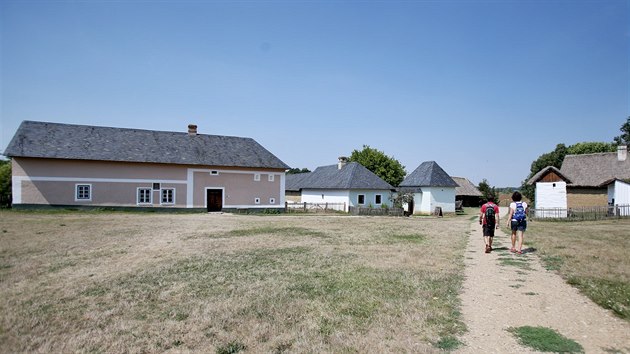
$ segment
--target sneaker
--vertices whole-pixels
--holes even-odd
[[[520,255],[524,253],[520,250],[519,249],[516,253]]]
[[[517,252],[515,248],[511,248],[510,251],[512,253],[516,253]]]
[[[485,253],[490,253],[491,249],[491,247],[486,245],[485,249]]]

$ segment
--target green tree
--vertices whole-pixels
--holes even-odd
[[[301,168],[303,169],[297,168],[291,168],[285,173],[288,175],[304,173],[307,173],[312,172],[307,168]]]
[[[499,201],[498,198],[499,196],[497,191],[495,187],[493,185],[492,188],[487,180],[488,179],[484,179],[479,183],[478,188],[479,190],[482,194],[482,198],[486,201],[488,201],[491,196],[496,203],[500,202]]]
[[[362,150],[354,150],[349,158],[349,162],[357,162],[362,165],[385,181],[395,187],[399,185],[403,180],[406,174],[405,168],[399,161],[392,157],[387,156],[384,152],[378,150],[370,147],[368,145],[364,145]]]
[[[11,160],[0,160],[0,207],[7,207],[11,205],[11,188],[12,190],[11,181],[12,177],[11,168]]]
[[[616,151],[616,147],[614,143],[596,142],[580,142],[582,143],[577,143],[568,147],[567,150],[567,154],[574,155],[594,153],[614,152]]]
[[[626,121],[621,127],[620,130],[622,134],[616,137],[614,137],[614,144],[617,145],[630,145],[630,116],[629,116]]]

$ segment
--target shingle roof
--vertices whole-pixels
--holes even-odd
[[[177,164],[288,169],[287,165],[251,138],[246,138],[203,134],[193,135],[186,133],[78,125],[28,121],[23,121],[3,155],[14,157],[32,157],[66,159]]]
[[[286,190],[315,189],[355,190],[394,190],[394,187],[357,162],[352,162],[339,169],[337,165],[322,166],[317,168],[306,176],[300,179],[300,177],[291,177],[297,175],[287,176],[294,180],[287,182],[288,186],[290,182],[291,188]]]
[[[455,190],[456,196],[482,196],[482,194],[475,185],[472,184],[467,178],[461,177],[456,177],[450,176],[458,185]]]
[[[310,173],[287,174],[286,176],[285,183],[285,190],[288,191],[296,191],[296,192],[300,190],[304,180],[309,177],[312,172],[308,172]]]
[[[626,179],[630,178],[630,159],[628,158],[624,161],[619,161],[616,151],[608,153],[600,153],[576,155],[569,155],[565,156],[560,171],[571,180],[570,186],[589,187],[598,187],[606,182],[616,178],[619,179]]]
[[[434,161],[425,161],[406,177],[400,185],[400,187],[457,187],[458,184]]]

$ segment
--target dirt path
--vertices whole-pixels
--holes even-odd
[[[509,253],[510,236],[498,230],[494,242],[494,251],[489,254],[484,253],[484,244],[480,225],[474,221],[470,227],[471,232],[465,256],[466,267],[462,305],[463,318],[469,330],[462,338],[464,345],[457,353],[531,353],[535,351],[520,345],[515,338],[507,329],[511,327],[528,326],[541,326],[551,328],[581,344],[586,353],[601,353],[605,352],[630,353],[630,324],[616,317],[610,312],[599,307],[568,284],[558,275],[543,268],[535,251],[517,255]],[[515,265],[515,259],[525,260],[525,265]]]

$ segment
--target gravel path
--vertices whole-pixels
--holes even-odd
[[[509,254],[510,236],[498,230],[493,245],[495,250],[488,254],[484,253],[484,244],[480,226],[475,220],[470,227],[471,232],[465,256],[466,265],[464,287],[462,298],[462,314],[469,331],[461,338],[465,345],[456,352],[461,353],[535,353],[531,349],[521,346],[516,339],[507,329],[511,327],[530,326],[541,326],[551,328],[582,345],[586,353],[630,353],[630,324],[616,317],[609,311],[601,308],[568,284],[557,273],[543,269],[535,250],[519,255]],[[526,265],[513,265],[514,259],[526,260]],[[527,233],[524,246],[527,247]]]

